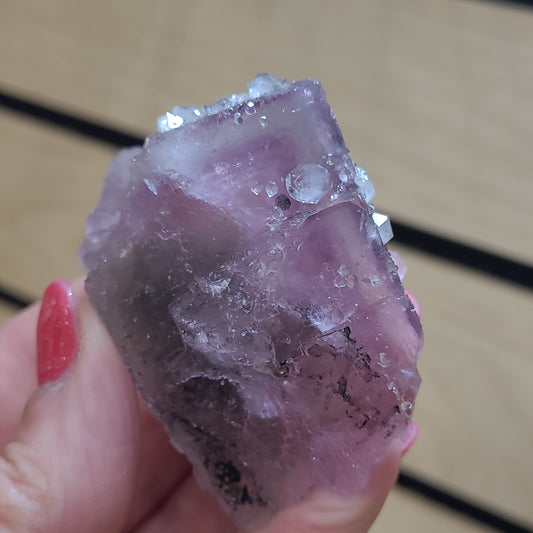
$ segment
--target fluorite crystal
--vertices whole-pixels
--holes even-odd
[[[374,190],[364,171],[353,163],[319,82],[308,80],[291,83],[262,74],[250,83],[248,93],[235,95],[204,108],[176,108],[159,119],[159,132],[146,139],[144,146],[121,151],[111,166],[99,204],[89,218],[81,256],[88,273],[85,289],[107,327],[148,406],[165,425],[175,447],[189,457],[199,482],[210,489],[240,527],[255,527],[267,521],[274,513],[301,500],[314,488],[348,495],[363,488],[391,440],[400,435],[408,425],[419,383],[416,361],[423,340],[420,323],[382,239],[369,200]]]

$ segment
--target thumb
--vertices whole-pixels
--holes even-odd
[[[263,529],[256,533],[284,533],[289,531],[293,533],[366,533],[375,520],[397,478],[402,450],[402,443],[397,439],[390,446],[387,454],[375,468],[368,486],[364,490],[349,498],[342,498],[333,494],[323,493],[313,494],[310,498],[298,505],[280,513]]]
[[[104,532],[120,530],[129,507],[137,460],[139,435],[137,397],[131,381],[109,337],[101,325],[80,284],[73,290],[67,281],[55,281],[47,288],[41,306],[38,331],[38,365],[40,386],[28,402],[14,440],[6,446],[0,459],[0,529],[12,532],[33,531],[42,533],[85,532]]]

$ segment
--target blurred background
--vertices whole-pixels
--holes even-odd
[[[83,236],[85,215],[95,206],[109,162],[119,146],[131,144],[154,130],[157,116],[176,105],[200,105],[243,89],[259,71],[294,80],[309,76],[322,81],[354,159],[367,170],[376,188],[376,209],[391,215],[397,238],[391,243],[409,265],[405,285],[420,299],[427,342],[420,363],[423,382],[414,416],[422,433],[405,460],[403,473],[373,532],[439,532],[528,531],[533,524],[533,351],[529,334],[533,325],[533,211],[533,7],[530,2],[459,0],[231,0],[220,2],[213,0],[94,0],[85,3],[66,0],[0,0],[0,255],[0,323],[25,303],[39,298],[49,280],[82,275],[76,253]]]

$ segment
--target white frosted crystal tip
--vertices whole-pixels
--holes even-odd
[[[291,83],[287,80],[281,80],[268,73],[263,73],[256,76],[247,86],[249,96],[253,98],[259,97],[272,92],[288,88]]]

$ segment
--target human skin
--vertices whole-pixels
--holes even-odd
[[[164,429],[151,415],[136,390],[110,338],[88,300],[80,279],[72,287],[79,347],[70,365],[60,377],[39,385],[37,377],[38,351],[35,343],[40,302],[21,313],[0,329],[0,532],[76,533],[149,533],[156,532],[235,533],[237,529],[211,496],[198,486],[186,458],[171,447]],[[383,460],[378,464],[367,489],[346,500],[329,494],[313,494],[308,500],[277,515],[268,525],[253,533],[365,533],[374,521],[397,477],[402,450],[409,445],[406,436],[393,442]]]

